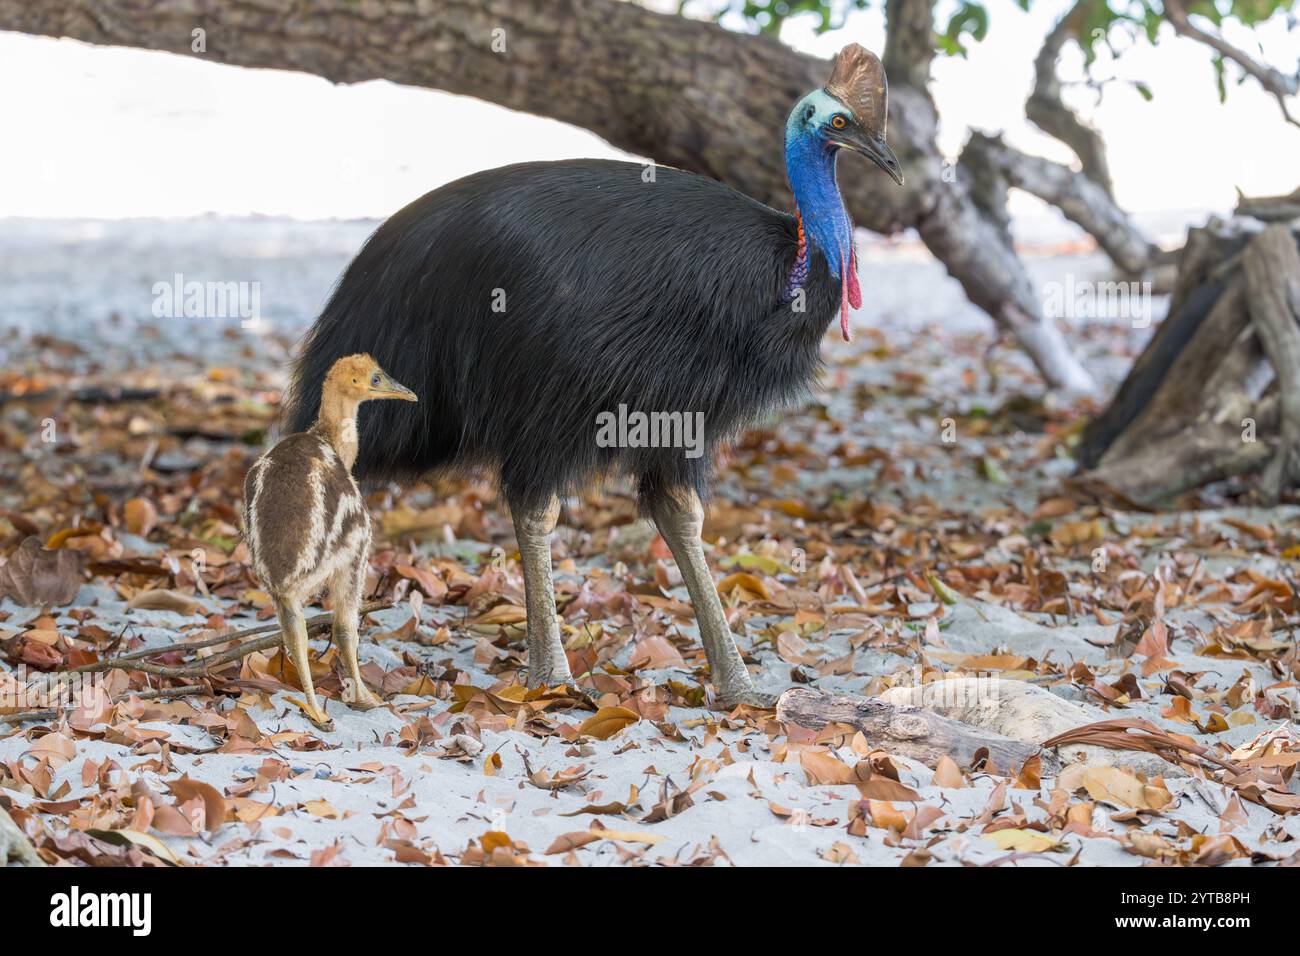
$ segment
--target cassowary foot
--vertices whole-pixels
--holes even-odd
[[[383,699],[371,691],[362,683],[358,689],[350,689],[345,698],[345,702],[354,709],[365,711],[384,706],[385,703]]]
[[[321,730],[329,732],[335,730],[333,722],[323,707],[319,708],[312,707],[310,703],[305,702],[302,708],[303,712],[312,723]]]
[[[715,696],[715,709],[728,711],[740,705],[744,705],[759,709],[775,709],[780,694],[758,691],[751,687],[741,687],[741,688],[725,690],[719,689]]]
[[[526,684],[528,688],[565,686],[576,689],[576,684],[566,663],[562,665],[541,666],[537,668],[529,666],[526,670]]]

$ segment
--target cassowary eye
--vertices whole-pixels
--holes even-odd
[[[842,114],[835,114],[831,120],[831,125],[836,129],[843,129],[847,124],[847,118]]]

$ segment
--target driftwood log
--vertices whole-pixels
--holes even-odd
[[[813,731],[834,723],[847,724],[861,731],[868,742],[933,768],[942,756],[948,756],[961,766],[970,766],[984,750],[988,760],[1001,772],[1015,772],[1029,759],[1040,754],[1040,748],[948,718],[922,708],[888,703],[880,699],[821,694],[805,689],[795,688],[784,692],[777,704],[777,719]]]
[[[1250,475],[1264,503],[1275,503],[1300,481],[1300,254],[1300,192],[1290,196],[1241,201],[1236,217],[1191,230],[1181,259],[1168,313],[1107,408],[1087,426],[1079,451],[1080,471],[1075,480],[1082,489],[1142,507],[1159,507],[1185,492],[1216,481]]]

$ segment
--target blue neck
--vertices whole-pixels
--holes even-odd
[[[823,254],[833,277],[841,276],[852,250],[853,228],[843,203],[836,179],[836,156],[839,151],[818,138],[791,131],[786,138],[786,158],[787,176],[810,243]]]

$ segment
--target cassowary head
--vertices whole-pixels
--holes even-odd
[[[322,391],[323,395],[358,402],[379,399],[396,399],[414,402],[418,400],[414,392],[393,380],[376,362],[370,355],[362,353],[342,357],[333,364],[326,376]]]
[[[832,153],[844,146],[870,159],[901,185],[903,177],[898,159],[885,141],[888,93],[886,76],[881,60],[855,42],[843,48],[835,58],[830,79],[824,88],[809,93],[798,102],[789,117],[786,132],[787,146],[817,146]]]

